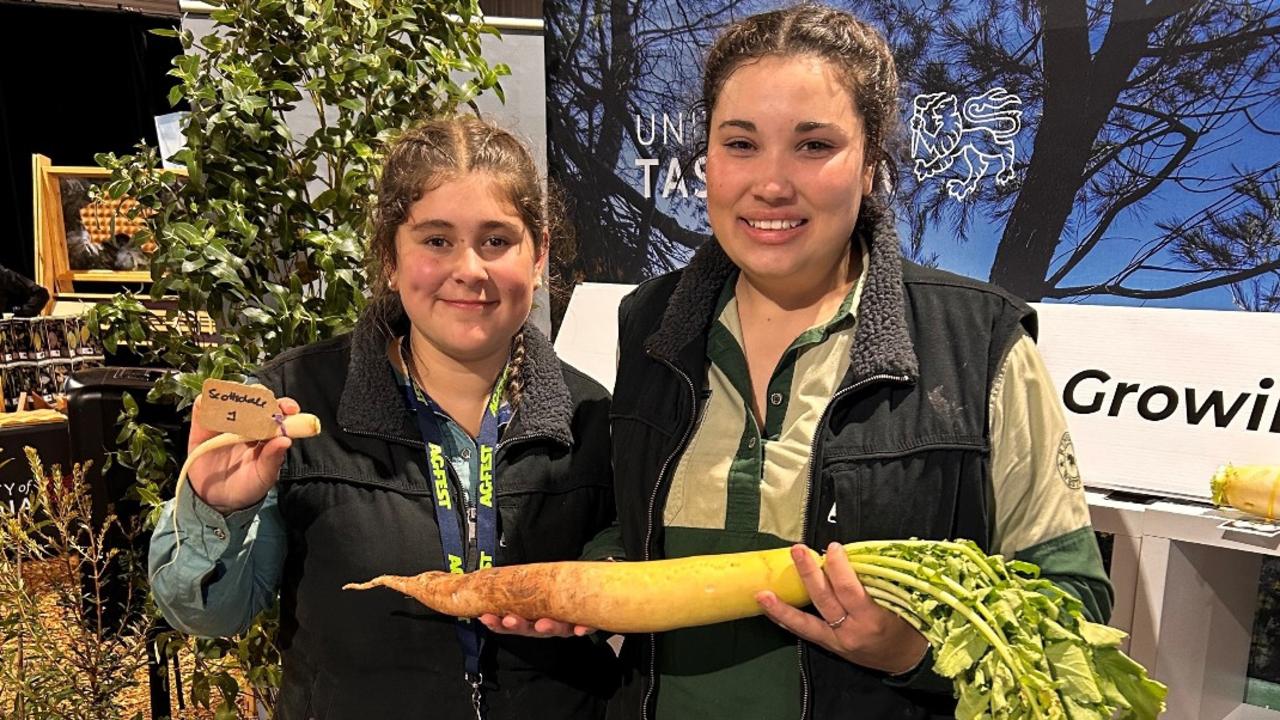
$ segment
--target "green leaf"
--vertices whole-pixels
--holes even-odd
[[[1069,641],[1075,639],[1075,635],[1051,618],[1043,618],[1040,623],[1039,627],[1041,635],[1047,640],[1056,641]]]
[[[157,506],[162,504],[162,500],[152,487],[139,484],[134,487],[140,499],[149,506]]]
[[[1114,681],[1107,674],[1102,674],[1097,677],[1099,687],[1106,702],[1119,709],[1123,710],[1132,709],[1128,700],[1118,689]]]
[[[974,720],[985,717],[990,717],[990,693],[988,688],[982,685],[974,684],[963,684],[961,688],[955,714],[956,720]]]
[[[312,208],[317,211],[322,211],[327,210],[332,207],[337,195],[337,191],[333,189],[329,189],[322,192],[314,198],[311,204]]]
[[[1067,716],[1068,720],[1110,720],[1110,712],[1104,714],[1096,708],[1087,706],[1078,702],[1070,697],[1063,697],[1062,700],[1067,712]]]
[[[1016,593],[1011,593],[1007,591],[1001,591],[994,594],[994,599],[989,600],[987,604],[992,614],[1002,627],[1016,627],[1020,625],[1021,621],[1015,609],[1019,605]]]
[[[267,108],[269,103],[263,98],[255,95],[250,95],[243,98],[240,103],[240,107],[247,112],[252,113]],[[251,125],[246,123],[245,126]],[[258,139],[255,136],[254,140]]]
[[[948,635],[942,647],[936,652],[934,668],[939,675],[949,678],[953,678],[974,665],[991,646],[973,625],[966,624]]]
[[[1128,702],[1130,709],[1128,713],[1122,716],[1136,720],[1154,720],[1165,708],[1164,700],[1167,694],[1167,688],[1162,684],[1148,677],[1144,668],[1114,648],[1100,648],[1094,652],[1094,661],[1100,675],[1104,676],[1115,685],[1116,690]]]
[[[1010,670],[1003,664],[996,664],[991,673],[991,689],[990,696],[992,715],[999,717],[1000,713],[1011,707],[1010,699],[1017,697],[1017,684]]]
[[[1106,647],[1119,648],[1128,634],[1121,630],[1102,624],[1085,621],[1079,623],[1080,634],[1090,646],[1097,648]]]
[[[1068,641],[1046,643],[1045,654],[1049,661],[1054,677],[1062,683],[1062,693],[1085,703],[1100,703],[1103,699],[1095,679],[1088,657],[1080,646]]]
[[[258,323],[270,323],[273,317],[261,308],[253,307],[246,307],[241,310],[241,314],[247,321]]]
[[[1011,570],[1020,574],[1033,578],[1039,577],[1040,570],[1038,566],[1024,561],[1014,560],[1006,561],[1006,567]]]

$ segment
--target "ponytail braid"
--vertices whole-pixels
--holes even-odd
[[[514,336],[512,342],[511,358],[509,364],[506,394],[508,401],[514,410],[519,406],[522,399],[525,384],[524,369],[526,359],[525,338],[525,330],[523,326]]]

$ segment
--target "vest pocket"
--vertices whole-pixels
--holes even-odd
[[[500,565],[507,565],[577,559],[588,541],[609,524],[608,487],[595,484],[584,484],[565,492],[530,492],[509,496],[499,496],[498,501],[500,515],[498,559]]]
[[[988,499],[987,484],[980,452],[972,449],[945,448],[918,452],[902,457],[843,460],[824,469],[822,493],[831,500],[821,507],[816,529],[834,534],[833,538],[846,542],[857,540],[944,539],[966,537],[985,545]],[[825,541],[821,531],[814,535]]]

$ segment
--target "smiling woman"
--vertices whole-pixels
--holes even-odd
[[[793,306],[808,306],[820,315],[826,297],[835,298],[834,311],[858,274],[860,260],[849,242],[863,197],[871,192],[875,166],[866,158],[864,125],[833,66],[818,58],[765,57],[744,64],[723,83],[711,117],[707,157],[709,221],[718,242],[741,271],[738,294],[764,290]],[[796,319],[811,326],[816,316]],[[759,93],[759,87],[769,87],[771,92]]]
[[[707,113],[707,204],[714,237],[698,249],[685,269],[645,282],[620,305],[619,356],[611,424],[619,528],[593,545],[605,557],[648,560],[874,540],[969,538],[988,553],[1035,562],[1049,579],[1080,599],[1090,620],[1105,620],[1112,599],[1075,467],[1062,409],[1034,345],[1034,312],[998,288],[910,263],[902,258],[890,196],[899,89],[892,53],[881,34],[846,12],[811,3],[749,17],[729,27],[708,52],[702,98]],[[818,566],[811,554],[795,547],[791,556],[813,608],[800,611],[760,587],[761,616],[628,638],[623,651],[630,675],[610,717],[714,720],[746,717],[975,718],[1004,713],[1002,693],[967,700],[963,713],[933,666],[933,650],[921,633],[875,601],[853,569],[839,562]],[[490,626],[544,635],[577,631],[557,619],[489,618]]]
[[[258,378],[278,395],[280,414],[314,413],[327,431],[301,444],[281,437],[262,444],[240,443],[205,454],[189,468],[190,489],[168,507],[152,539],[150,560],[154,596],[171,624],[193,634],[234,635],[281,593],[283,672],[278,718],[411,717],[428,708],[441,717],[518,718],[534,706],[549,717],[596,719],[617,681],[613,652],[583,637],[565,638],[549,644],[511,637],[494,638],[478,623],[421,611],[412,600],[390,593],[343,594],[342,585],[372,576],[434,569],[461,572],[516,563],[577,559],[587,541],[614,519],[608,451],[608,394],[597,384],[559,361],[546,338],[526,322],[552,239],[546,196],[528,151],[509,133],[474,118],[434,120],[406,133],[391,148],[382,171],[369,254],[376,296],[353,333],[286,353],[259,370]],[[193,446],[211,435],[196,422],[189,438]]]
[[[541,232],[536,240],[508,199],[498,179],[489,173],[476,172],[442,180],[410,206],[407,218],[395,233],[395,264],[388,277],[388,288],[398,293],[412,326],[407,347],[415,380],[472,434],[478,433],[479,409],[487,393],[468,393],[468,379],[474,376],[477,368],[485,368],[482,377],[497,377],[509,358],[511,343],[528,316],[547,259],[546,239]]]

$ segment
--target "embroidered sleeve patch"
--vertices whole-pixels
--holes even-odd
[[[1069,432],[1064,432],[1057,450],[1057,470],[1060,478],[1071,490],[1077,490],[1081,488],[1082,484],[1074,446]]]

